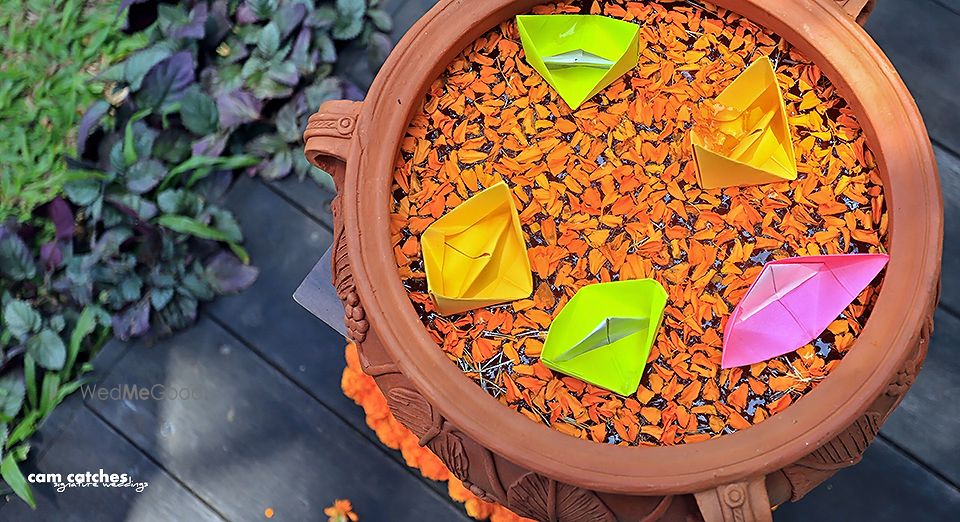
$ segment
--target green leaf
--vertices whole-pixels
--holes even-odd
[[[78,318],[71,335],[68,346],[66,360],[64,366],[64,375],[65,381],[69,379],[74,365],[84,340],[96,327],[96,313],[93,307],[87,306],[83,310]]]
[[[40,418],[45,418],[54,408],[58,403],[59,390],[61,381],[59,376],[55,373],[49,372],[45,374],[41,391],[40,404],[39,406]]]
[[[160,193],[157,197],[157,203],[161,211],[166,214],[182,214],[190,216],[195,216],[200,213],[204,205],[204,201],[196,194],[183,190],[167,190]]]
[[[363,28],[363,18],[346,18],[342,17],[337,19],[331,31],[331,36],[337,40],[350,40],[359,36]]]
[[[326,101],[343,98],[343,90],[339,79],[335,78],[326,78],[316,84],[309,87],[305,90],[308,107],[319,107]]]
[[[31,489],[20,470],[13,453],[8,453],[0,463],[0,475],[10,488],[23,500],[32,508],[35,509],[37,505]]]
[[[237,155],[235,156],[222,157],[206,156],[194,156],[170,170],[166,178],[161,184],[161,189],[169,186],[178,175],[190,171],[196,170],[202,173],[201,175],[194,174],[187,185],[191,185],[208,174],[214,169],[223,170],[232,170],[258,164],[261,160],[253,156],[245,155]]]
[[[213,227],[219,231],[232,242],[238,242],[242,241],[243,237],[241,229],[239,225],[231,212],[225,209],[215,207],[210,207],[209,212],[213,219]]]
[[[381,31],[387,33],[391,32],[393,27],[392,19],[388,13],[381,9],[370,9],[367,13],[367,15],[371,20],[376,28]]]
[[[257,43],[257,49],[260,54],[265,57],[270,58],[278,51],[280,44],[280,30],[274,22],[270,22],[261,29]]]
[[[186,216],[168,214],[159,217],[156,221],[159,225],[179,233],[186,234],[205,239],[228,242],[231,240],[228,235],[197,220]]]
[[[166,42],[162,42],[137,52],[130,56],[124,63],[124,79],[129,83],[131,90],[135,91],[141,88],[142,80],[151,69],[160,62],[172,54],[172,46]]]
[[[100,195],[101,185],[100,181],[93,179],[80,179],[68,182],[63,186],[65,194],[69,200],[79,206],[88,206],[94,202]]]
[[[250,264],[250,258],[249,254],[243,247],[236,243],[228,243],[228,245],[231,251],[245,264]]]
[[[18,378],[12,374],[0,378],[0,414],[5,422],[12,420],[20,411],[25,398],[25,390],[24,383]]]
[[[152,307],[156,310],[162,310],[170,301],[173,296],[174,290],[173,288],[153,288],[150,293],[150,299]]]
[[[181,102],[180,112],[182,124],[192,133],[203,136],[214,132],[218,129],[219,114],[215,103],[212,98],[199,89],[190,89],[184,96]]]
[[[276,0],[248,0],[248,4],[252,10],[259,19],[263,19],[270,18],[276,9]]]
[[[123,153],[124,165],[129,167],[137,161],[137,153],[133,127],[134,123],[145,117],[151,113],[151,109],[142,109],[129,118],[126,124],[124,132]]]
[[[334,7],[326,5],[316,6],[316,9],[308,14],[304,22],[306,26],[318,29],[325,29],[331,27],[335,22],[338,16],[337,10]]]
[[[332,28],[331,33],[334,39],[341,40],[349,40],[358,37],[363,29],[363,17],[366,10],[366,4],[365,0],[337,0],[336,5],[338,16]]]
[[[13,336],[21,340],[25,339],[28,335],[40,329],[42,322],[40,314],[35,311],[29,303],[17,299],[13,299],[8,302],[4,308],[3,313],[4,324]]]
[[[341,17],[359,18],[363,16],[366,10],[366,0],[336,0],[336,9]]]
[[[17,425],[10,433],[6,445],[8,448],[13,445],[25,440],[31,436],[36,432],[36,424],[40,417],[39,410],[32,410],[27,413]]]
[[[163,163],[155,159],[149,158],[144,158],[131,165],[126,174],[126,188],[135,194],[142,194],[151,190],[162,180],[166,177],[167,171]]]
[[[0,228],[0,274],[17,281],[27,280],[36,276],[37,268],[32,254],[27,246],[18,235],[4,228]]]
[[[27,351],[36,361],[41,366],[47,369],[56,371],[62,369],[64,365],[66,357],[66,348],[61,338],[53,331],[45,328],[35,335],[30,338],[27,342]]]

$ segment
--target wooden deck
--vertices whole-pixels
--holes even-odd
[[[265,508],[273,508],[276,521],[312,521],[324,519],[321,510],[336,498],[350,498],[365,522],[444,521],[469,520],[461,506],[446,497],[445,486],[430,482],[405,466],[400,455],[383,447],[365,424],[363,412],[341,393],[339,385],[343,365],[343,338],[297,305],[290,296],[331,242],[331,219],[328,207],[331,196],[309,182],[286,181],[272,185],[244,178],[230,192],[227,202],[242,223],[250,252],[262,274],[252,289],[204,308],[198,325],[156,345],[109,343],[96,362],[101,386],[164,384],[169,389],[186,389],[201,396],[189,401],[116,401],[71,396],[42,427],[24,472],[123,472],[150,484],[144,493],[100,488],[54,493],[50,487],[34,486],[40,508],[33,512],[16,498],[0,504],[0,521],[263,521]],[[859,465],[842,471],[799,503],[783,505],[775,514],[778,521],[841,521],[958,520],[960,511],[960,304],[960,97],[960,0],[881,0],[867,27],[905,79],[924,113],[940,164],[946,212],[943,295],[929,357],[914,387]],[[384,0],[385,7],[395,15],[397,38],[432,4],[432,0]],[[360,67],[345,72],[362,86],[368,86],[372,73]]]

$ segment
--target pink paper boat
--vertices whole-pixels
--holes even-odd
[[[722,357],[722,369],[748,365],[767,360],[795,350],[816,339],[867,286],[885,266],[889,258],[887,254],[844,254],[838,255],[797,257],[769,262],[734,310],[725,328]]]

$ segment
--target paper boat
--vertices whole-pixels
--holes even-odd
[[[564,307],[551,324],[541,355],[542,362],[550,368],[622,395],[629,395],[636,392],[662,317],[667,295],[660,283],[650,279],[593,284],[580,289]]]
[[[726,325],[723,341],[722,369],[748,365],[767,360],[795,350],[816,339],[870,283],[888,262],[889,256],[882,254],[845,254],[837,255],[798,257],[769,262],[734,310]]]
[[[639,57],[639,26],[633,23],[597,15],[519,15],[517,22],[527,62],[555,89],[571,108],[575,109],[637,65]]]
[[[770,183],[797,179],[797,166],[783,97],[771,61],[765,57],[755,61],[715,99],[715,118],[704,127],[696,127],[690,132],[700,185],[707,189]]]
[[[532,275],[518,215],[511,192],[505,183],[501,182],[474,195],[430,225],[422,234],[421,241],[428,291],[432,297],[439,313],[447,315],[528,297],[532,292]]]

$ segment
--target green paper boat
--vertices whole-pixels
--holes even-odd
[[[586,286],[579,290],[561,311],[551,324],[541,356],[542,362],[549,368],[625,396],[636,392],[662,317],[667,295],[660,283],[651,279],[603,283]]]
[[[571,108],[575,109],[637,65],[639,57],[639,26],[633,23],[597,15],[519,15],[517,22],[527,61],[555,89]]]

